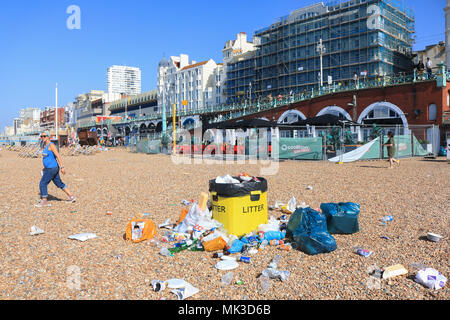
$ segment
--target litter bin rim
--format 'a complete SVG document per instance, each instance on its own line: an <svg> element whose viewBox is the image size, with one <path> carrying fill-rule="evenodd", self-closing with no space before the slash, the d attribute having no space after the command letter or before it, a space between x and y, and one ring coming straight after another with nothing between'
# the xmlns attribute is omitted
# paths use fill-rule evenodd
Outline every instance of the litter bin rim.
<svg viewBox="0 0 450 320"><path fill-rule="evenodd" d="M260 191L263 193L268 190L267 180L258 176L258 181L253 181L243 182L238 184L226 183L227 184L216 183L215 180L210 180L209 185L209 192L216 192L218 196L225 197L240 197L250 195L254 191ZM238 179L238 176L233 178Z"/></svg>

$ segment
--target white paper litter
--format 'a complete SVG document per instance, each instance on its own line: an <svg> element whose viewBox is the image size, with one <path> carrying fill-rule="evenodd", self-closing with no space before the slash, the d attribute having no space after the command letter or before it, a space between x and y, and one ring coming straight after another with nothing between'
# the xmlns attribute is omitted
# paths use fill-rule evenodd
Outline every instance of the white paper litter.
<svg viewBox="0 0 450 320"><path fill-rule="evenodd" d="M297 207L297 202L295 198L296 197L292 197L289 201L287 205L287 210L293 213L294 212L296 211Z"/></svg>
<svg viewBox="0 0 450 320"><path fill-rule="evenodd" d="M158 226L160 228L165 228L170 226L169 230L170 229L172 229L172 225L170 221L170 218L168 219L163 223Z"/></svg>
<svg viewBox="0 0 450 320"><path fill-rule="evenodd" d="M171 290L172 294L173 293L177 296L178 300L184 300L198 293L199 291L199 289L195 287L188 283L186 283L186 285L182 288Z"/></svg>
<svg viewBox="0 0 450 320"><path fill-rule="evenodd" d="M186 286L187 282L185 280L179 279L170 279L166 281L167 285L168 288L172 289L176 289L181 288L185 286Z"/></svg>
<svg viewBox="0 0 450 320"><path fill-rule="evenodd" d="M69 239L81 241L83 242L92 239L97 238L96 234L92 233L80 233L82 234L77 234L69 236Z"/></svg>
<svg viewBox="0 0 450 320"><path fill-rule="evenodd" d="M218 262L215 267L220 270L224 270L223 271L227 270L231 270L236 269L239 265L237 261L229 260L223 260L219 262Z"/></svg>
<svg viewBox="0 0 450 320"><path fill-rule="evenodd" d="M441 273L436 270L432 268L427 268L422 270L421 270L416 274L415 281L431 289L438 290L444 287L447 281L447 278L442 275Z"/></svg>
<svg viewBox="0 0 450 320"><path fill-rule="evenodd" d="M215 181L216 183L221 184L239 184L240 182L239 180L235 179L231 176L227 174L228 175L221 176L223 177L218 176Z"/></svg>
<svg viewBox="0 0 450 320"><path fill-rule="evenodd" d="M30 232L30 236L39 235L39 234L43 234L44 232L43 230L36 226L32 226Z"/></svg>

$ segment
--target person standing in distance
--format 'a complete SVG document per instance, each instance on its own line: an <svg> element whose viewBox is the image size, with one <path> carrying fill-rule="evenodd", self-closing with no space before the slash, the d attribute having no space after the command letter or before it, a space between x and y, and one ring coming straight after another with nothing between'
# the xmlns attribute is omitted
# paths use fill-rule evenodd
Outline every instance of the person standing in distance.
<svg viewBox="0 0 450 320"><path fill-rule="evenodd" d="M392 132L388 132L388 138L389 138L386 144L382 145L387 147L388 154L390 166L389 169L393 169L393 166L394 162L400 165L400 161L395 159L394 157L396 152L394 137L394 133Z"/></svg>
<svg viewBox="0 0 450 320"><path fill-rule="evenodd" d="M60 170L64 176L66 172L64 167L59 153L56 146L50 142L50 135L48 131L44 131L40 137L43 143L43 147L44 149L42 153L43 157L43 162L44 168L42 172L42 177L39 185L40 191L41 199L38 204L34 205L37 207L48 207L52 206L47 202L48 194L47 187L52 180L54 184L65 192L69 198L66 200L68 203L72 203L76 201L76 199L73 194L69 191L67 187L61 180L59 173Z"/></svg>

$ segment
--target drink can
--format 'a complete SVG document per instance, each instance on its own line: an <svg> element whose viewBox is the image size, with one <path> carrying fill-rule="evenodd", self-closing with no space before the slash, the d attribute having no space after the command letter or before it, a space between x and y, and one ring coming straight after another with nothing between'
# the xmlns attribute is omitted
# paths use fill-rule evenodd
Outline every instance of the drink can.
<svg viewBox="0 0 450 320"><path fill-rule="evenodd" d="M257 245L258 241L256 238L257 237L252 236L248 238L249 242L250 245L253 246Z"/></svg>
<svg viewBox="0 0 450 320"><path fill-rule="evenodd" d="M251 258L249 257L241 256L239 260L242 262L246 263L250 263L251 262Z"/></svg>
<svg viewBox="0 0 450 320"><path fill-rule="evenodd" d="M270 240L270 242L269 242L271 246L275 246L284 244L284 241L282 240Z"/></svg>

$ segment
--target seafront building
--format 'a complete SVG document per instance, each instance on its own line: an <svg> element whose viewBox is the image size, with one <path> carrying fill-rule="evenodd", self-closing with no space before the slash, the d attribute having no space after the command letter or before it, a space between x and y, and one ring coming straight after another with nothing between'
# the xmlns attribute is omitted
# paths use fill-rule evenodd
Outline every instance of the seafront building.
<svg viewBox="0 0 450 320"><path fill-rule="evenodd" d="M223 58L225 71L226 75L224 88L226 99L226 103L233 103L240 102L246 99L249 100L255 96L251 89L254 84L255 76L256 51L257 47L260 43L260 39L258 37L254 37L252 42L248 41L247 36L245 32L237 34L236 40L227 41L223 50Z"/></svg>
<svg viewBox="0 0 450 320"><path fill-rule="evenodd" d="M115 94L136 95L141 94L141 71L138 67L123 66L119 66L115 65L107 68L107 92L111 94Z"/></svg>
<svg viewBox="0 0 450 320"><path fill-rule="evenodd" d="M444 61L446 64L448 69L450 65L450 0L446 0L446 7L444 8L445 14L445 33L446 57L446 61Z"/></svg>
<svg viewBox="0 0 450 320"><path fill-rule="evenodd" d="M221 76L223 75L222 64L218 64L212 59L200 62L189 60L189 56L184 53L179 56L171 56L168 60L163 57L158 66L158 83L157 87L158 95L158 110L162 110L163 106L167 109L175 104L177 108L181 108L184 110L195 110L209 107L216 103L217 99L221 99L221 92L216 90L220 83Z"/></svg>

